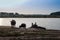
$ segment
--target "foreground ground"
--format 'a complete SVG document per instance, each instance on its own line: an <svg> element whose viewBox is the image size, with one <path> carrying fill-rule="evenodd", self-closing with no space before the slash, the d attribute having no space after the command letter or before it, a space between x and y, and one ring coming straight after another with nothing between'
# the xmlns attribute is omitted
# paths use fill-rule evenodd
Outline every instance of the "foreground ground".
<svg viewBox="0 0 60 40"><path fill-rule="evenodd" d="M0 26L0 40L60 40L60 30L46 30L33 28L27 28L29 29L22 28L18 29L20 28L13 28L6 26L2 27L4 26Z"/></svg>

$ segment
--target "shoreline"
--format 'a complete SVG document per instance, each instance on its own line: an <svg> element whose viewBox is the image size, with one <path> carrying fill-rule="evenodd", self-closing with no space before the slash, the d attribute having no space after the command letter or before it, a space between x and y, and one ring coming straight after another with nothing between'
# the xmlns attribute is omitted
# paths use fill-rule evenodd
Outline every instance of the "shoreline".
<svg viewBox="0 0 60 40"><path fill-rule="evenodd" d="M59 39L60 40L60 30L52 30L48 29L50 30L44 30L36 28L38 29L35 28L33 31L33 28L25 29L24 27L23 29L19 28L21 29L11 28L11 26L0 26L1 27L10 27L8 28L0 28L0 40L42 40L42 39L46 40L50 39L54 40L58 40Z"/></svg>

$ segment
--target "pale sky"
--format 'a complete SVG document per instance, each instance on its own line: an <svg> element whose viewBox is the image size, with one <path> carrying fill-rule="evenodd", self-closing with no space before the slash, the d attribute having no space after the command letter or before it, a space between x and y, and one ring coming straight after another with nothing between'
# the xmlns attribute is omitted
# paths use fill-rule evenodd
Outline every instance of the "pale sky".
<svg viewBox="0 0 60 40"><path fill-rule="evenodd" d="M52 12L60 11L60 0L0 0L0 12L17 12L21 14L50 14Z"/></svg>

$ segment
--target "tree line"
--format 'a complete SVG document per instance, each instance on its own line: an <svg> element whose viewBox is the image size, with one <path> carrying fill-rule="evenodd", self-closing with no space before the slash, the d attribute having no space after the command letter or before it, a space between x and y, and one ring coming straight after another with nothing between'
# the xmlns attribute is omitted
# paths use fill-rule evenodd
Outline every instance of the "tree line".
<svg viewBox="0 0 60 40"><path fill-rule="evenodd" d="M0 17L3 18L11 18L9 17L14 18L60 18L60 11L58 12L53 12L49 14L51 15L44 15L38 14L34 15L36 14L28 15L16 13L10 13L4 12L0 12Z"/></svg>

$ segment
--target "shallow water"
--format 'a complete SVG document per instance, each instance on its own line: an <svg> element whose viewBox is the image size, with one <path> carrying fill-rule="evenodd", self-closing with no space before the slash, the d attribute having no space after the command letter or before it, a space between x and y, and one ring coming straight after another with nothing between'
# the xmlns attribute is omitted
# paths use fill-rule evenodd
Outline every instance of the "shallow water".
<svg viewBox="0 0 60 40"><path fill-rule="evenodd" d="M0 25L8 26L12 26L10 25L10 21L13 19L16 20L16 27L20 27L18 26L22 24L22 23L26 23L27 27L27 28L31 26L31 24L36 22L37 24L38 25L44 27L46 27L48 29L60 29L60 18L0 18Z"/></svg>

